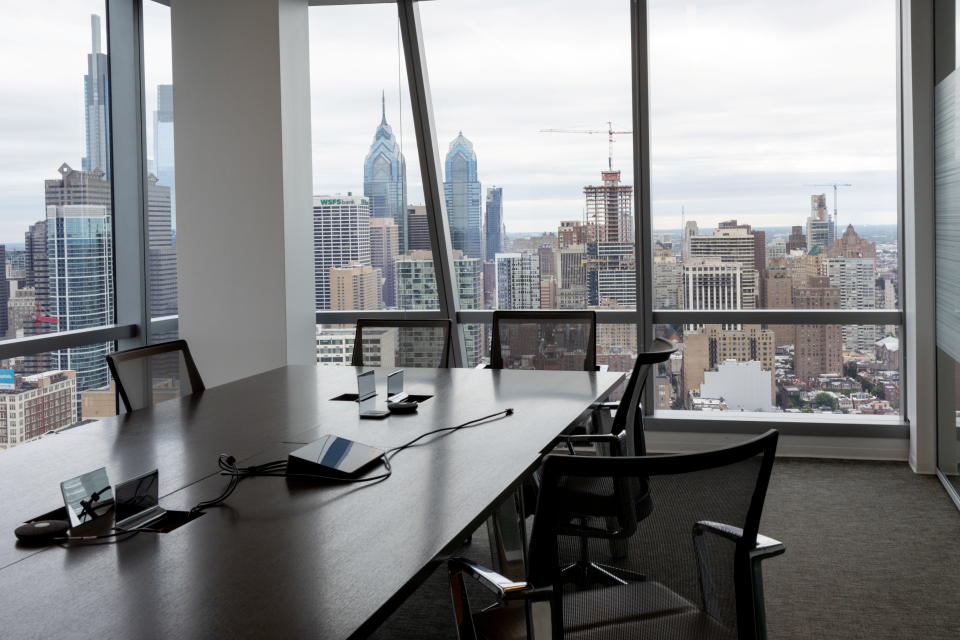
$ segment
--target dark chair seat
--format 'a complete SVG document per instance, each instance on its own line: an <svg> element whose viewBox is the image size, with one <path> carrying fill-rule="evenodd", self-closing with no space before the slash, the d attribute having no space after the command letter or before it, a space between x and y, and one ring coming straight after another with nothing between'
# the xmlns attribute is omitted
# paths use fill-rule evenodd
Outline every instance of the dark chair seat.
<svg viewBox="0 0 960 640"><path fill-rule="evenodd" d="M658 582L649 581L569 593L563 596L564 624L564 637L579 640L594 640L658 638L697 639L706 640L736 638L736 633L717 623L695 605ZM474 621L479 638L486 640L527 640L524 607L515 605L485 611L474 616Z"/></svg>

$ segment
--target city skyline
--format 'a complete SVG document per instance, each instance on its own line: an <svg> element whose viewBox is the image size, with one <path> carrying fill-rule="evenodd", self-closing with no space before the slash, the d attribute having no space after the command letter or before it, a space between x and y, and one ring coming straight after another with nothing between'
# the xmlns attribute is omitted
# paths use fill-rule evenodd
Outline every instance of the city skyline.
<svg viewBox="0 0 960 640"><path fill-rule="evenodd" d="M803 211L808 183L849 182L855 186L841 196L841 222L895 221L895 104L893 66L875 62L895 55L894 12L866 10L876 6L859 0L845 3L807 2L803 8L770 6L749 16L740 1L723 4L730 17L719 19L701 3L689 14L664 2L651 3L653 207L656 228L678 228L681 207L707 227L732 216L759 227L782 226ZM582 209L579 187L606 164L607 145L603 137L543 134L538 129L551 127L600 128L608 120L629 129L629 70L625 3L607 2L608 12L555 2L550 11L560 41L581 25L611 32L610 44L591 39L580 63L542 39L541 30L523 30L540 6L514 7L503 1L483 6L499 15L497 38L506 43L523 34L524 47L563 54L555 66L542 68L542 84L567 89L567 97L544 104L536 86L520 87L525 67L499 74L500 60L481 46L491 27L478 17L479 8L460 1L449 7L422 7L439 141L452 139L461 127L480 150L487 183L502 186L511 196L512 233L550 229L556 220L577 218ZM8 59L30 59L31 65L9 65L0 78L11 90L0 111L0 184L0 242L15 242L43 205L42 191L31 177L65 161L78 168L84 155L82 78L86 71L90 14L103 14L103 3L52 0L44 22L26 21L0 44L0 53ZM369 144L369 124L379 116L381 90L386 88L387 111L408 160L409 205L424 202L405 81L397 85L396 11L387 5L311 8L311 70L313 81L314 193L359 191L353 168ZM719 46L716 30L727 34L722 49L741 60L747 38L733 36L747 32L778 41L782 56L742 67L755 75L776 62L782 73L764 75L759 87L748 77L688 73L691 60L714 64L707 53ZM148 1L145 6L146 104L157 105L156 86L170 84L169 9ZM518 118L501 122L483 102L463 97L478 67L486 65L496 77ZM600 100L588 106L557 68L562 64L574 70L577 83L599 58L610 58L615 70L583 86ZM706 122L697 116L698 98L716 89L725 98L741 90L737 103L726 101L721 119ZM631 173L630 136L623 136L614 145L615 168ZM703 150L729 149L738 161L716 164L703 172ZM468 66L459 69L442 53L457 40L467 55L456 57ZM855 20L868 36L848 43L842 33ZM830 50L817 51L805 44L815 39L834 43ZM825 122L813 140L802 122ZM751 117L757 122L752 136L742 135ZM784 104L769 104L775 95L790 96ZM803 51L803 60L789 60L790 51ZM43 74L25 74L33 65L42 65ZM690 138L701 138L704 146L691 149ZM354 51L357 55L329 57L335 51ZM675 177L685 175L691 184L678 185ZM717 175L721 165L736 175ZM751 152L770 159L759 164ZM676 88L665 81L676 75ZM830 21L819 20L829 10Z"/></svg>

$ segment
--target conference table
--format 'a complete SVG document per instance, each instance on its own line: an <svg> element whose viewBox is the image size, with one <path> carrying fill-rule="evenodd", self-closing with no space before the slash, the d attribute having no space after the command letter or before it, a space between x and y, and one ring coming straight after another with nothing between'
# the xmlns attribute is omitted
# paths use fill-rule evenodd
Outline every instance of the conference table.
<svg viewBox="0 0 960 640"><path fill-rule="evenodd" d="M134 412L50 434L0 454L0 525L8 532L0 550L0 637L9 638L360 638L374 631L461 541L506 503L562 432L586 418L594 401L605 399L623 379L623 373L407 368L405 392L432 396L413 414L361 421L356 402L332 399L356 391L358 367L286 366ZM392 477L374 484L332 485L272 477L245 478L226 502L166 534L141 533L117 544L25 547L12 534L17 525L63 505L58 483L104 465L113 484L158 468L162 507L186 512L200 501L217 497L228 483L216 464L221 453L233 455L241 466L285 459L288 453L329 433L382 449L398 446L430 430L455 425L511 407L515 413L445 435L430 436L392 458ZM390 368L379 368L376 375L381 399Z"/></svg>

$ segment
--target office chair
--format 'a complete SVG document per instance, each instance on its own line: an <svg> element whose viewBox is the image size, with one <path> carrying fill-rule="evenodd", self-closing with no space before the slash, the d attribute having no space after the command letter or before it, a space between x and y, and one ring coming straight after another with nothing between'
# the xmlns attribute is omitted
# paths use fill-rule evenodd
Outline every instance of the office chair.
<svg viewBox="0 0 960 640"><path fill-rule="evenodd" d="M575 370L596 371L596 315L594 311L508 311L498 310L493 313L490 365L491 369Z"/></svg>
<svg viewBox="0 0 960 640"><path fill-rule="evenodd" d="M107 362L126 412L130 412L162 401L202 392L205 387L187 344L183 339L116 352L106 355Z"/></svg>
<svg viewBox="0 0 960 640"><path fill-rule="evenodd" d="M668 360L678 347L665 339L657 338L649 350L638 353L634 366L619 403L603 403L604 408L616 408L609 432L598 434L579 434L560 437L571 455L576 454L575 444L592 444L594 455L611 456L625 456L646 455L645 437L641 401L651 367ZM566 500L575 505L581 513L589 513L593 518L616 519L620 507L612 483L602 478L571 478L566 480L562 488L567 494ZM563 573L583 589L593 582L625 584L623 577L637 579L633 574L617 575L626 571L590 560L588 540L590 531L585 529L580 541L580 554L577 560L563 569ZM646 484L642 478L633 480L632 495L636 498L635 513L637 519L642 520L653 507ZM611 549L617 549L616 536L611 537L604 532L597 535L611 540Z"/></svg>
<svg viewBox="0 0 960 640"><path fill-rule="evenodd" d="M352 360L352 366L385 366L447 368L451 345L451 323L449 319L427 320L361 319L357 321Z"/></svg>
<svg viewBox="0 0 960 640"><path fill-rule="evenodd" d="M543 492L534 518L526 581L516 583L461 557L447 562L460 640L535 638L539 640L624 640L636 638L687 638L701 640L764 640L766 636L761 560L784 553L783 544L757 533L779 433L772 431L733 447L695 454L606 458L549 454L545 459ZM603 479L616 487L620 504L615 533L625 541L628 553L617 563L646 578L600 588L577 590L565 584L561 569L570 555L574 556L584 528L607 530L608 523L567 504L564 486L571 478ZM473 614L465 591L464 576L470 577L497 596L496 604ZM631 487L644 480L657 506L640 524Z"/></svg>

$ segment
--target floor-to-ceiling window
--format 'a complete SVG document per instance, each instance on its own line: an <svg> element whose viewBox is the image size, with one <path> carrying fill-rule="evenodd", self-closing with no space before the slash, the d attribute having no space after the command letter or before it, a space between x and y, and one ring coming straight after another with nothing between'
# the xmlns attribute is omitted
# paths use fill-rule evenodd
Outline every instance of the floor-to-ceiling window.
<svg viewBox="0 0 960 640"><path fill-rule="evenodd" d="M840 422L900 421L902 350L896 134L897 1L861 0L846 2L686 2L648 1L650 92L653 298L658 334L680 343L681 351L658 374L657 409L708 412L721 416L765 411Z"/></svg>
<svg viewBox="0 0 960 640"><path fill-rule="evenodd" d="M8 62L0 68L0 123L0 267L0 339L13 340L106 326L114 323L113 204L109 58L104 1L49 1L4 6L2 20L8 27L0 43L0 53ZM31 440L46 432L91 418L114 413L114 397L108 386L111 378L103 356L114 348L112 342L102 342L35 352L29 348L0 362L0 450Z"/></svg>

